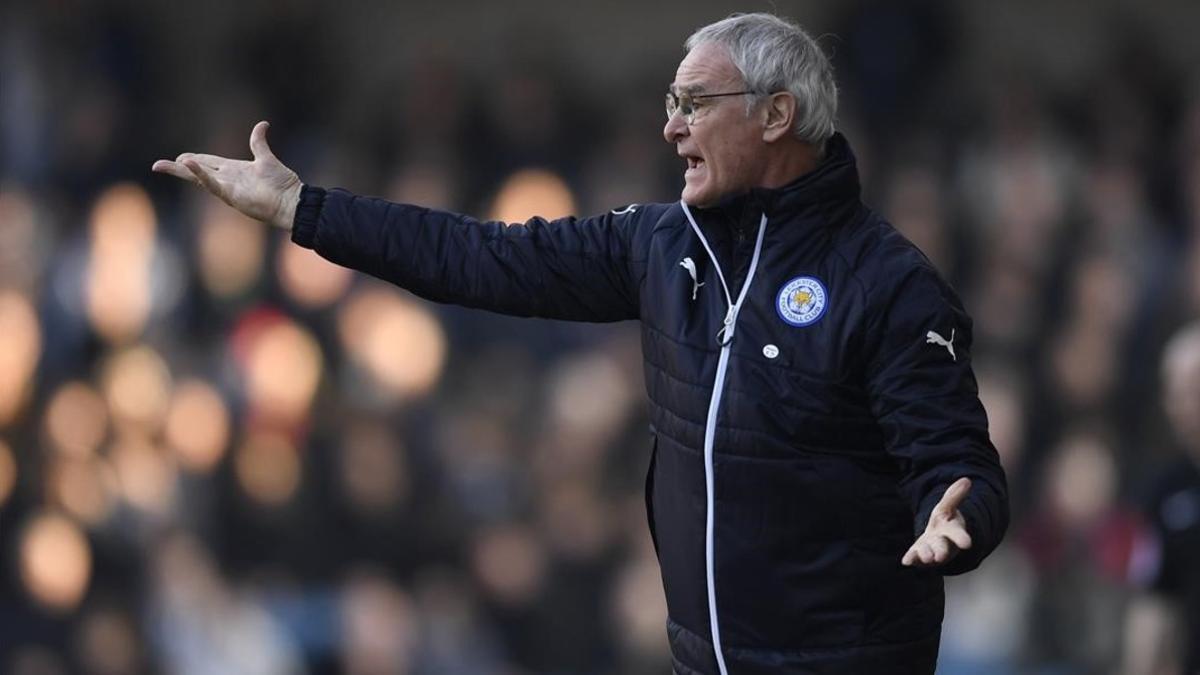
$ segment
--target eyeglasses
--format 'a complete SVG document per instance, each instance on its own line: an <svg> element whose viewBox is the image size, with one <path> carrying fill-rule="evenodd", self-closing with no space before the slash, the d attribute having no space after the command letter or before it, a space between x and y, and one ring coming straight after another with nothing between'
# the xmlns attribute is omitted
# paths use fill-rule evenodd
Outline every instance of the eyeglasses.
<svg viewBox="0 0 1200 675"><path fill-rule="evenodd" d="M701 107L700 100L704 99L753 94L753 91L738 91L734 92L707 94L690 94L686 93L676 94L672 92L667 92L665 100L665 108L669 120L673 118L676 113L681 113L689 125L694 123L696 110Z"/></svg>

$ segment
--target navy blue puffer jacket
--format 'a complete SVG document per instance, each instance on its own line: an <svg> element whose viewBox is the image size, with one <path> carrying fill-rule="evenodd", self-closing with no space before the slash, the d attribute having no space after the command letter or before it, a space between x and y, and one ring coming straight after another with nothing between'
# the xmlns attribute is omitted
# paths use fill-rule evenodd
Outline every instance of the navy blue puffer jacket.
<svg viewBox="0 0 1200 675"><path fill-rule="evenodd" d="M302 193L292 239L333 261L391 281L425 298L518 315L589 321L641 320L646 387L652 403L654 452L647 482L647 504L669 609L668 635L679 675L775 673L933 673L944 602L942 575L972 570L998 543L1009 522L1005 478L993 448L970 365L971 323L956 296L920 252L860 200L856 164L845 138L835 134L818 169L779 190L754 190L706 210L674 204L634 205L587 219L536 220L513 226L307 186ZM962 510L975 545L939 570L904 568L899 561L949 484L963 475L974 481Z"/></svg>

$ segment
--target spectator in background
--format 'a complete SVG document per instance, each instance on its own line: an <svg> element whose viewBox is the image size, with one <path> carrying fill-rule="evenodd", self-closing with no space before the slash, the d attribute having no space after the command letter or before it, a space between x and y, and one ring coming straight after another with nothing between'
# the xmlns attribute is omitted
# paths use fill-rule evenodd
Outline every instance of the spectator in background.
<svg viewBox="0 0 1200 675"><path fill-rule="evenodd" d="M1071 672L1071 667L1084 666L1087 672L1102 672L1119 660L1121 618L1128 595L1125 579L1136 530L1136 519L1118 497L1118 471L1108 429L1098 426L1069 430L1052 449L1043 474L1038 509L1032 513L1015 538L1022 547L1037 576L1030 620L1026 621L1028 660L1037 673Z"/></svg>
<svg viewBox="0 0 1200 675"><path fill-rule="evenodd" d="M1145 502L1145 516L1149 529L1138 550L1131 573L1134 580L1166 599L1166 605L1145 598L1128 622L1127 649L1130 672L1152 672L1161 652L1178 637L1183 645L1184 674L1189 675L1200 672L1200 322L1193 322L1180 329L1167 344L1162 360L1163 406L1178 441L1185 451L1167 466L1152 485ZM1174 623L1179 625L1182 634L1173 637L1171 627ZM1170 619L1178 612L1183 617L1181 624Z"/></svg>

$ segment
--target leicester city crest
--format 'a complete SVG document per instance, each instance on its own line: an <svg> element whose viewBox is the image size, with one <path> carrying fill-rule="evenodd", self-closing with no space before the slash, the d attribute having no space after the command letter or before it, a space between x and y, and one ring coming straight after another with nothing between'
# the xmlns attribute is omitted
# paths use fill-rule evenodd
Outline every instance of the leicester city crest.
<svg viewBox="0 0 1200 675"><path fill-rule="evenodd" d="M799 327L810 325L818 320L824 313L828 300L826 289L818 279L808 276L799 276L784 284L778 294L776 304L778 314L788 324Z"/></svg>

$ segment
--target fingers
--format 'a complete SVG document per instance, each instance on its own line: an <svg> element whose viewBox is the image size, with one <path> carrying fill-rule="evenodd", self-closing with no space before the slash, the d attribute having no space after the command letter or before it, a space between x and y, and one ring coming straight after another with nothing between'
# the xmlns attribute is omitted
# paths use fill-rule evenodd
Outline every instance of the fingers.
<svg viewBox="0 0 1200 675"><path fill-rule="evenodd" d="M969 478L964 477L959 479L948 488L943 496L936 506L933 511L933 515L940 516L948 519L953 517L954 512L956 512L969 493L972 485Z"/></svg>
<svg viewBox="0 0 1200 675"><path fill-rule="evenodd" d="M972 544L972 539L967 531L957 523L952 523L951 526L947 527L942 533L954 546L961 550L965 550L971 548Z"/></svg>
<svg viewBox="0 0 1200 675"><path fill-rule="evenodd" d="M175 160L181 163L185 160L193 160L210 170L219 172L230 168L241 160L232 160L221 156L199 153L183 153ZM242 161L243 165L248 163Z"/></svg>
<svg viewBox="0 0 1200 675"><path fill-rule="evenodd" d="M164 173L194 183L199 184L198 180L192 172L185 166L177 162L170 160L157 160L152 166L152 171L160 173Z"/></svg>
<svg viewBox="0 0 1200 675"><path fill-rule="evenodd" d="M960 549L970 547L970 541L968 536L966 547L961 546L952 539L941 535L922 535L908 550L902 558L901 564L905 566L912 566L925 567L941 565L951 560L959 553Z"/></svg>
<svg viewBox="0 0 1200 675"><path fill-rule="evenodd" d="M255 160L262 159L274 159L275 157L268 144L266 134L269 127L269 122L265 121L260 121L253 127L250 137L250 149Z"/></svg>
<svg viewBox="0 0 1200 675"><path fill-rule="evenodd" d="M158 160L152 166L152 171L167 174L202 185L218 196L223 196L224 192L213 174L249 168L250 163L214 155L198 153L182 153L174 160ZM253 128L250 138L250 148L255 160L267 159L279 162L268 145L266 135L270 122L260 121Z"/></svg>
<svg viewBox="0 0 1200 675"><path fill-rule="evenodd" d="M927 542L918 540L906 553L901 560L903 566L910 567L927 567L939 565L949 557L949 550L937 551L934 546Z"/></svg>
<svg viewBox="0 0 1200 675"><path fill-rule="evenodd" d="M158 160L152 166L152 171L168 174L195 183L204 187L210 187L201 180L201 174L191 167L198 167L211 178L213 174L230 169L232 161L219 156L193 153L183 153L175 160Z"/></svg>
<svg viewBox="0 0 1200 675"><path fill-rule="evenodd" d="M923 536L916 541L908 550L902 558L902 565L907 566L928 566L935 563L935 553L927 538Z"/></svg>
<svg viewBox="0 0 1200 675"><path fill-rule="evenodd" d="M972 539L966 530L964 517L957 511L971 490L972 484L969 478L963 477L954 482L946 491L933 510L926 530L907 551L900 562L905 566L932 566L944 564L953 558L962 550L969 549L972 545Z"/></svg>
<svg viewBox="0 0 1200 675"><path fill-rule="evenodd" d="M183 164L193 175L199 184L216 196L224 201L229 202L224 189L213 175L209 169L203 166L194 159L190 158L183 160Z"/></svg>
<svg viewBox="0 0 1200 675"><path fill-rule="evenodd" d="M943 537L939 536L934 538L929 542L928 547L931 553L932 560L925 561L937 564L944 562L949 558L951 551L950 541Z"/></svg>

